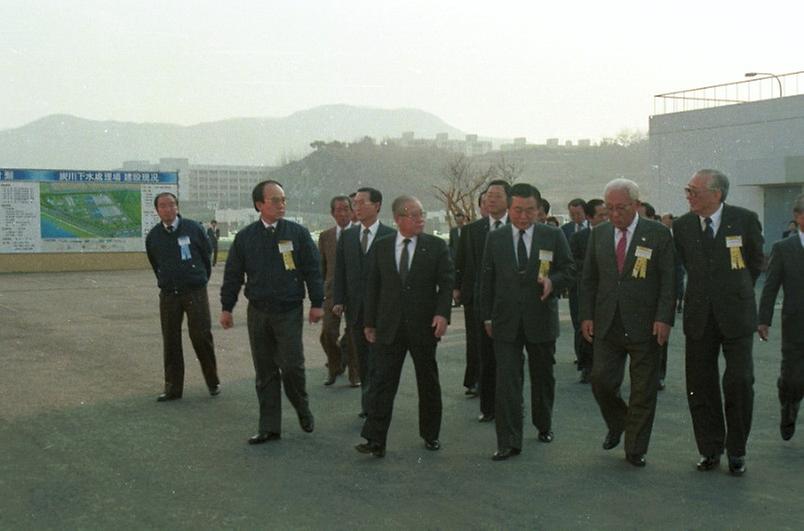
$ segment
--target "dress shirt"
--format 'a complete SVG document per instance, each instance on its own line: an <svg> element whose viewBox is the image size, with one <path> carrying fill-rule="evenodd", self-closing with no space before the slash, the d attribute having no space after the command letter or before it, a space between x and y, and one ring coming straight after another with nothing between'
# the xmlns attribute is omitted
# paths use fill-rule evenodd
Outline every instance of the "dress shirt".
<svg viewBox="0 0 804 531"><path fill-rule="evenodd" d="M275 230L278 222L278 220L272 223L269 223L261 217L260 220L262 223L265 229L271 228Z"/></svg>
<svg viewBox="0 0 804 531"><path fill-rule="evenodd" d="M372 225L368 227L369 231L367 242L366 251L367 253L371 248L372 244L377 232L379 225L379 219L377 219ZM360 234L359 235L359 239L362 239L363 233L366 227L361 224L359 227Z"/></svg>
<svg viewBox="0 0 804 531"><path fill-rule="evenodd" d="M525 234L523 236L528 258L530 258L531 254L532 241L533 235L533 226L532 224L525 230ZM520 236L520 230L512 225L513 240L513 244L515 253L517 248Z"/></svg>
<svg viewBox="0 0 804 531"><path fill-rule="evenodd" d="M171 224L168 225L163 223L162 224L166 231L171 232L175 232L179 225L180 221L180 216L177 215L176 217ZM169 225L173 229L168 229Z"/></svg>
<svg viewBox="0 0 804 531"><path fill-rule="evenodd" d="M699 216L699 219L702 232L706 230L706 224L705 219L708 217L712 220L711 227L712 225L713 235L717 236L721 221L723 208L723 203L721 203L717 211L712 214L713 215L707 216Z"/></svg>
<svg viewBox="0 0 804 531"><path fill-rule="evenodd" d="M507 210L499 220L501 223L500 222L500 227L506 225L508 219L508 215ZM493 216L489 215L489 226L490 230L494 230L494 226L496 221L498 221Z"/></svg>
<svg viewBox="0 0 804 531"><path fill-rule="evenodd" d="M800 230L799 230L798 234L802 245L804 248L804 231Z"/></svg>
<svg viewBox="0 0 804 531"><path fill-rule="evenodd" d="M401 234L402 233L397 232L395 247L395 261L398 272L399 270L400 261L405 239L409 239L408 248L408 271L410 271L410 266L412 263L417 241L417 235L406 237Z"/></svg>
<svg viewBox="0 0 804 531"><path fill-rule="evenodd" d="M636 227L640 217L639 215L635 215L630 225L625 229L626 233L626 256L630 247ZM615 233L614 238L614 247L616 252L617 245L622 237L622 230L614 226Z"/></svg>

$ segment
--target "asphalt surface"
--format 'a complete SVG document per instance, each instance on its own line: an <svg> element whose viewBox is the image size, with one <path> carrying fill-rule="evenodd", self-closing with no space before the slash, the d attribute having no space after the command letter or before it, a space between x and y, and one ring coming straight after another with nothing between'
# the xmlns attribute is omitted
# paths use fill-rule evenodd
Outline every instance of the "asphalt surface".
<svg viewBox="0 0 804 531"><path fill-rule="evenodd" d="M209 397L189 343L185 336L186 385L183 400L160 404L154 400L161 391L162 367L156 286L150 270L43 274L3 274L0 283L0 529L412 529L737 529L801 529L804 513L801 501L804 433L784 443L779 436L776 383L779 367L780 331L774 326L770 343L755 342L755 409L745 477L731 477L724 462L718 471L696 472L697 454L684 392L682 331L672 334L667 390L661 391L647 467L639 470L625 462L622 447L607 452L600 448L606 430L589 386L577 383L566 304L562 305L562 331L555 370L557 384L553 444L538 443L536 428L526 423L524 453L503 463L490 460L496 445L493 425L477 423L478 401L463 395L464 346L461 308L455 311L451 328L438 351L444 406L441 452L427 452L418 436L415 380L410 359L406 362L384 460L359 454L352 447L360 441L359 390L350 388L345 378L325 388L324 356L317 341L320 325L305 325L308 390L316 420L315 433L302 433L292 407L284 399L282 440L253 447L245 441L256 430L257 408L242 299L235 311L236 328L226 331L213 326L223 393ZM211 301L216 301L222 269L217 267L209 288ZM214 321L220 308L213 302Z"/></svg>

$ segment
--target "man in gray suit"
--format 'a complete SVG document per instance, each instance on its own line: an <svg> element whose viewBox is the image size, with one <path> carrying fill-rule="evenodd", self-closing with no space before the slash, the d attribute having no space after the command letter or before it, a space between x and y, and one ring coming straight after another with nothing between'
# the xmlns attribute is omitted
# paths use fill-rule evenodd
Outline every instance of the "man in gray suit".
<svg viewBox="0 0 804 531"><path fill-rule="evenodd" d="M767 341L772 320L774 305L779 288L783 287L784 295L782 310L782 348L781 373L777 382L781 411L780 433L783 439L788 441L794 434L797 415L804 391L804 195L799 195L794 204L794 216L798 229L785 239L775 243L772 249L765 282L760 300L758 323L758 333L761 340Z"/></svg>
<svg viewBox="0 0 804 531"><path fill-rule="evenodd" d="M544 224L535 223L541 195L536 188L526 183L512 185L508 213L511 223L488 233L482 262L480 292L480 311L486 334L493 339L496 365L495 417L498 449L493 456L493 460L504 460L521 453L523 433L523 348L527 350L531 392L531 407L532 421L539 431L538 440L547 444L553 440L552 415L555 387L553 368L555 361L555 344L559 331L556 294L575 283L575 268L567 241L560 229Z"/></svg>
<svg viewBox="0 0 804 531"><path fill-rule="evenodd" d="M658 385L659 347L667 341L673 319L675 281L673 241L670 231L660 223L638 216L639 186L629 179L615 179L606 185L604 195L610 221L599 225L592 230L584 262L580 304L581 329L585 339L594 344L594 361L591 375L593 392L608 428L602 447L607 450L617 447L624 430L626 460L634 466L644 466L655 413ZM630 356L630 395L628 405L621 396L626 356Z"/></svg>

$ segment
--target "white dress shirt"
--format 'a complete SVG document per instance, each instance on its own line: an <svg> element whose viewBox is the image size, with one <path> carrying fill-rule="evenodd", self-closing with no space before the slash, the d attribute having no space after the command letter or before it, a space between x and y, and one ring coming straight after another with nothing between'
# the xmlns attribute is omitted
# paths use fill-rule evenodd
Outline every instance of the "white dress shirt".
<svg viewBox="0 0 804 531"><path fill-rule="evenodd" d="M640 215L635 215L630 225L625 229L626 233L626 256L631 244L636 227L640 218ZM622 230L614 226L615 233L614 238L614 243L615 253L619 242L622 237Z"/></svg>
<svg viewBox="0 0 804 531"><path fill-rule="evenodd" d="M717 211L708 217L712 220L712 225L713 235L717 235L721 222L723 207L723 203L721 203ZM700 223L702 232L706 229L706 221L705 223L706 216L699 216Z"/></svg>
<svg viewBox="0 0 804 531"><path fill-rule="evenodd" d="M412 263L417 241L417 236L415 235L407 238L400 233L397 233L395 248L395 261L398 272L401 260L401 256L404 245L404 240L409 238L408 249L408 271L410 271L410 266Z"/></svg>

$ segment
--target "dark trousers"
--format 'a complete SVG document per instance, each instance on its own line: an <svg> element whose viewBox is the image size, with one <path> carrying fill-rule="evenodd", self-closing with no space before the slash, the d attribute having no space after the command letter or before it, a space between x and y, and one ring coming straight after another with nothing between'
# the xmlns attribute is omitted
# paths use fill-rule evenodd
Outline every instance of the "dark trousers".
<svg viewBox="0 0 804 531"><path fill-rule="evenodd" d="M752 358L753 334L732 338L724 338L713 315L709 314L703 336L696 339L686 337L686 373L687 395L697 446L701 456L722 455L724 446L730 456L745 456L747 438L751 428L754 392L753 362ZM723 374L723 401L721 395L718 360L721 347L725 361L725 370Z"/></svg>
<svg viewBox="0 0 804 531"><path fill-rule="evenodd" d="M349 351L352 347L352 339L348 338L346 342L342 345L339 339L341 318L332 312L333 303L330 298L324 302L323 311L322 327L320 337L320 342L327 358L327 365L330 377L334 377L342 373L346 363L348 363L349 371L349 378L350 382L354 383L359 381L358 369L356 357L351 355Z"/></svg>
<svg viewBox="0 0 804 531"><path fill-rule="evenodd" d="M555 362L555 341L539 343L526 342L524 334L521 330L516 341L510 342L494 339L494 348L497 360L496 367L496 383L495 420L498 448L522 448L523 430L523 382L524 378L523 365L524 361L523 348L527 351L529 374L531 389L531 404L532 424L541 432L551 431L555 388L553 369Z"/></svg>
<svg viewBox="0 0 804 531"><path fill-rule="evenodd" d="M583 339L580 329L579 308L579 291L577 285L572 286L574 287L569 288L568 293L569 310L574 333L574 351L578 364L577 369L581 371L580 363L581 351L581 343Z"/></svg>
<svg viewBox="0 0 804 531"><path fill-rule="evenodd" d="M259 405L259 418L258 429L260 433L274 432L281 433L281 389L284 384L284 392L300 417L310 415L308 397L305 387L305 362L303 353L302 336L303 310L302 305L285 312L274 312L264 311L249 303L247 311L247 320L250 346L256 375L256 389Z"/></svg>
<svg viewBox="0 0 804 531"><path fill-rule="evenodd" d="M659 354L660 364L658 374L658 378L662 380L666 379L669 342L670 337L668 335L668 339L665 344L659 347Z"/></svg>
<svg viewBox="0 0 804 531"><path fill-rule="evenodd" d="M576 344L578 347L578 370L582 370L591 371L593 366L593 355L594 349L593 344L585 340L582 336L579 331L576 335Z"/></svg>
<svg viewBox="0 0 804 531"><path fill-rule="evenodd" d="M370 408L374 366L374 348L366 339L364 333L364 325L361 318L349 326L352 336L352 342L354 347L353 352L356 356L359 369L358 371L361 384L361 412L368 413Z"/></svg>
<svg viewBox="0 0 804 531"><path fill-rule="evenodd" d="M218 256L218 245L216 242L212 247L212 266L214 266L217 264Z"/></svg>
<svg viewBox="0 0 804 531"><path fill-rule="evenodd" d="M163 346L164 372L165 376L164 393L179 397L183 395L184 372L184 364L182 342L182 326L184 314L187 314L189 336L200 365L207 387L212 388L219 385L213 339L211 332L211 321L208 297L206 286L177 293L161 291L159 297L160 316Z"/></svg>
<svg viewBox="0 0 804 531"><path fill-rule="evenodd" d="M394 400L398 389L401 373L406 355L409 350L413 360L416 377L419 401L419 435L426 440L437 440L439 436L442 414L442 401L436 357L436 345L412 345L404 338L398 338L395 343L388 345L374 344L374 350L376 363L372 381L373 401L361 434L367 440L385 446L392 415Z"/></svg>
<svg viewBox="0 0 804 531"><path fill-rule="evenodd" d="M463 386L469 389L478 387L480 368L480 358L478 346L478 333L485 333L477 327L473 304L463 306L464 310L464 314L466 345L466 366L464 375Z"/></svg>
<svg viewBox="0 0 804 531"><path fill-rule="evenodd" d="M625 452L631 454L643 454L647 453L655 415L658 388L659 354L659 346L653 337L649 341L633 342L626 335L618 312L608 332L603 337L595 336L594 347L594 359L592 373L592 388L609 432L625 432ZM630 391L628 404L621 397L621 387L624 377L626 356L629 356Z"/></svg>
<svg viewBox="0 0 804 531"><path fill-rule="evenodd" d="M777 382L779 400L782 408L791 408L793 413L791 418L795 418L797 412L801 401L804 396L804 342L797 343L783 340L782 345L782 355L780 376Z"/></svg>
<svg viewBox="0 0 804 531"><path fill-rule="evenodd" d="M479 382L480 410L482 414L489 416L495 414L497 372L497 366L495 352L495 342L490 338L486 332L484 322L475 314L474 323L478 340L477 344L479 353L480 364L479 371Z"/></svg>

